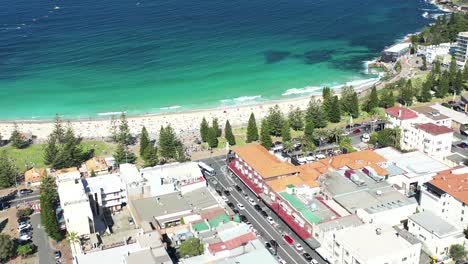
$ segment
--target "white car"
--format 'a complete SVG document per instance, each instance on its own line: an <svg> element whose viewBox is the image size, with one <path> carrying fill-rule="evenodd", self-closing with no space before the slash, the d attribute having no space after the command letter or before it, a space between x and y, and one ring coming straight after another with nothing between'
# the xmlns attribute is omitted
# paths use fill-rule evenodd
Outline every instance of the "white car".
<svg viewBox="0 0 468 264"><path fill-rule="evenodd" d="M246 208L242 205L244 204L238 203L237 206L239 209L239 210L243 210Z"/></svg>
<svg viewBox="0 0 468 264"><path fill-rule="evenodd" d="M367 143L365 142L369 142L370 138L370 135L368 133L364 133L362 136L361 140L363 141L361 142Z"/></svg>
<svg viewBox="0 0 468 264"><path fill-rule="evenodd" d="M227 197L223 195L222 197L221 195L221 199L226 202L228 202L228 198Z"/></svg>
<svg viewBox="0 0 468 264"><path fill-rule="evenodd" d="M18 231L25 230L31 228L31 224L22 224L18 226Z"/></svg>
<svg viewBox="0 0 468 264"><path fill-rule="evenodd" d="M323 154L317 154L316 157L318 159L324 159L327 157Z"/></svg>
<svg viewBox="0 0 468 264"><path fill-rule="evenodd" d="M275 222L274 221L272 217L269 216L265 219L270 223L268 224L274 225Z"/></svg>
<svg viewBox="0 0 468 264"><path fill-rule="evenodd" d="M319 264L319 263L316 259L312 259L311 262L311 263L315 264Z"/></svg>
<svg viewBox="0 0 468 264"><path fill-rule="evenodd" d="M297 243L296 245L295 243L295 249L300 252L301 251L303 251L304 250L301 244Z"/></svg>
<svg viewBox="0 0 468 264"><path fill-rule="evenodd" d="M256 205L256 203L254 199L250 198L249 197L248 201L252 206Z"/></svg>
<svg viewBox="0 0 468 264"><path fill-rule="evenodd" d="M278 263L282 264L286 264L287 262L285 260L278 256L277 259Z"/></svg>
<svg viewBox="0 0 468 264"><path fill-rule="evenodd" d="M28 235L26 234L21 236L20 235L19 240L24 241L29 241L31 238L32 237Z"/></svg>

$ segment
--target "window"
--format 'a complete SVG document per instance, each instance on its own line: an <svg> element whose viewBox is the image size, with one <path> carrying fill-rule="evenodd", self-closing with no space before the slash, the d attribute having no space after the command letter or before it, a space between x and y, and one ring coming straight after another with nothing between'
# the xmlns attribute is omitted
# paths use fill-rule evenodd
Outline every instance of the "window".
<svg viewBox="0 0 468 264"><path fill-rule="evenodd" d="M464 210L463 211L462 209L461 214L464 214Z"/></svg>
<svg viewBox="0 0 468 264"><path fill-rule="evenodd" d="M462 218L464 217L461 217L461 221L462 223L464 219Z"/></svg>
<svg viewBox="0 0 468 264"><path fill-rule="evenodd" d="M349 256L349 252L345 250L345 255L348 256Z"/></svg>
<svg viewBox="0 0 468 264"><path fill-rule="evenodd" d="M403 262L407 260L407 257L405 257L403 258L402 259Z"/></svg>
<svg viewBox="0 0 468 264"><path fill-rule="evenodd" d="M442 209L442 213L446 212L445 211L445 209Z"/></svg>

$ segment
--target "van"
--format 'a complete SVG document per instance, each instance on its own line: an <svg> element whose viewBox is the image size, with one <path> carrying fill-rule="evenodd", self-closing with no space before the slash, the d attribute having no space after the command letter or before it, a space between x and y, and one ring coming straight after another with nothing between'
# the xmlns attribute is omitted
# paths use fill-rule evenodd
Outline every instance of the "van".
<svg viewBox="0 0 468 264"><path fill-rule="evenodd" d="M199 166L203 173L204 174L208 176L214 176L216 175L216 171L211 167L206 164L207 163L202 162L198 162L198 166Z"/></svg>

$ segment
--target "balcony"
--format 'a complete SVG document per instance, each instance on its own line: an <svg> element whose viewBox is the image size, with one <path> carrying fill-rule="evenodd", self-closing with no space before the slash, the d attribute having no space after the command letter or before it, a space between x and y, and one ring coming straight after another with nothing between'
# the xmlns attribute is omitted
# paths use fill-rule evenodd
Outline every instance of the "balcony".
<svg viewBox="0 0 468 264"><path fill-rule="evenodd" d="M245 175L239 170L234 166L235 162L233 159L228 165L229 169L242 180L247 187L254 192L257 196L261 193L262 193L262 189L257 186Z"/></svg>
<svg viewBox="0 0 468 264"><path fill-rule="evenodd" d="M272 203L271 205L271 209L291 228L298 236L305 240L311 237L311 234L305 229L298 224L291 215L288 215L286 211L284 211L278 203Z"/></svg>

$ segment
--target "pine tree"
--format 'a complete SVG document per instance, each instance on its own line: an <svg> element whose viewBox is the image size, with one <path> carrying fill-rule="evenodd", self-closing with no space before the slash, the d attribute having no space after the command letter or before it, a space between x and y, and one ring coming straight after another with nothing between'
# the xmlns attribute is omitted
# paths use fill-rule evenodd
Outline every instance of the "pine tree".
<svg viewBox="0 0 468 264"><path fill-rule="evenodd" d="M12 131L10 139L12 146L18 149L22 149L28 147L29 145L29 141L27 141L24 137L19 131L17 126L16 123L13 131Z"/></svg>
<svg viewBox="0 0 468 264"><path fill-rule="evenodd" d="M14 166L14 165L7 155L6 151L2 151L0 154L0 187L3 188L7 188L11 186L15 183L17 174L17 172Z"/></svg>
<svg viewBox="0 0 468 264"><path fill-rule="evenodd" d="M157 148L151 145L148 145L145 149L143 153L142 157L144 161L144 166L147 167L152 167L158 164L159 163L158 154Z"/></svg>
<svg viewBox="0 0 468 264"><path fill-rule="evenodd" d="M64 235L59 226L56 215L55 211L58 205L58 198L57 187L55 183L55 179L49 176L47 176L42 180L40 188L40 193L41 217L41 221L44 228L47 234L53 239L57 241L63 239Z"/></svg>
<svg viewBox="0 0 468 264"><path fill-rule="evenodd" d="M360 108L359 107L359 103L358 96L356 92L354 92L351 97L350 104L351 108L349 109L351 110L349 114L354 118L360 117L359 116L359 112Z"/></svg>
<svg viewBox="0 0 468 264"><path fill-rule="evenodd" d="M62 146L57 156L53 163L53 169L59 169L71 167L78 167L87 157L83 152L79 144L79 140L75 136L70 125L65 133Z"/></svg>
<svg viewBox="0 0 468 264"><path fill-rule="evenodd" d="M308 107L306 111L306 117L305 115L306 122L311 121L316 128L322 128L326 126L327 124L327 118L325 113L324 113L322 108L318 102L313 99L312 98L309 102Z"/></svg>
<svg viewBox="0 0 468 264"><path fill-rule="evenodd" d="M449 71L450 78L450 82L453 83L455 80L457 74L458 68L455 56L452 56L448 71Z"/></svg>
<svg viewBox="0 0 468 264"><path fill-rule="evenodd" d="M419 101L423 102L427 102L431 101L432 97L431 93L432 83L432 78L430 78L428 77L422 86Z"/></svg>
<svg viewBox="0 0 468 264"><path fill-rule="evenodd" d="M216 148L218 145L217 133L217 129L213 127L210 127L208 131L208 140L207 142L209 147L212 148Z"/></svg>
<svg viewBox="0 0 468 264"><path fill-rule="evenodd" d="M219 125L218 118L213 118L212 124L212 128L214 129L216 137L220 137L222 135L222 131Z"/></svg>
<svg viewBox="0 0 468 264"><path fill-rule="evenodd" d="M359 105L357 93L355 92L353 87L349 86L346 86L342 88L341 97L341 110L345 113L347 113L355 118L359 116Z"/></svg>
<svg viewBox="0 0 468 264"><path fill-rule="evenodd" d="M437 88L436 95L439 98L443 98L447 95L449 91L449 87L450 77L448 71L446 71L441 75L439 83Z"/></svg>
<svg viewBox="0 0 468 264"><path fill-rule="evenodd" d="M125 113L122 113L120 119L119 129L118 136L118 142L123 144L126 146L128 146L132 144L133 142L132 135L131 137L130 131L126 117Z"/></svg>
<svg viewBox="0 0 468 264"><path fill-rule="evenodd" d="M405 86L401 89L401 95L400 93L401 100L406 104L404 105L408 106L412 105L413 99L413 89L411 80L412 79L408 80Z"/></svg>
<svg viewBox="0 0 468 264"><path fill-rule="evenodd" d="M159 138L159 153L161 157L168 159L175 158L176 154L176 137L174 132L171 126L169 125L165 128L161 127Z"/></svg>
<svg viewBox="0 0 468 264"><path fill-rule="evenodd" d="M207 142L207 137L208 133L209 125L205 118L203 117L202 121L200 125L200 135L201 139L203 142Z"/></svg>
<svg viewBox="0 0 468 264"><path fill-rule="evenodd" d="M432 74L435 76L439 76L441 73L441 66L440 61L436 60L434 63L434 65L432 69Z"/></svg>
<svg viewBox="0 0 468 264"><path fill-rule="evenodd" d="M293 109L291 109L288 116L289 122L290 125L292 129L296 131L300 131L303 130L304 124L303 118L303 114L299 107L298 107Z"/></svg>
<svg viewBox="0 0 468 264"><path fill-rule="evenodd" d="M110 128L111 140L114 142L118 142L118 135L117 120L116 120L114 115L112 115L110 123Z"/></svg>
<svg viewBox="0 0 468 264"><path fill-rule="evenodd" d="M10 236L4 233L0 234L0 261L3 263L9 263L9 261L13 256L14 258L15 245L14 240L12 240ZM22 247L20 245L18 248Z"/></svg>
<svg viewBox="0 0 468 264"><path fill-rule="evenodd" d="M422 71L426 71L428 69L427 66L427 60L425 56L423 56L422 59L422 64L421 69Z"/></svg>
<svg viewBox="0 0 468 264"><path fill-rule="evenodd" d="M58 140L59 143L63 143L64 138L65 130L62 125L62 122L60 117L57 113L55 119L54 129L52 133L54 137Z"/></svg>
<svg viewBox="0 0 468 264"><path fill-rule="evenodd" d="M283 126L281 134L282 134L282 140L283 142L287 142L291 141L292 137L291 136L291 129L288 121L286 119L283 123Z"/></svg>
<svg viewBox="0 0 468 264"><path fill-rule="evenodd" d="M331 108L334 110L330 112L330 117L329 115L330 122L337 123L339 123L341 119L341 108L338 96L333 96L331 106Z"/></svg>
<svg viewBox="0 0 468 264"><path fill-rule="evenodd" d="M269 128L271 135L276 136L281 136L281 131L283 126L284 118L282 113L281 110L278 105L275 105L275 106L269 109L269 113L267 117L265 118L268 120Z"/></svg>
<svg viewBox="0 0 468 264"><path fill-rule="evenodd" d="M265 119L267 118L263 119L261 123L260 140L262 146L269 150L272 146L273 145L271 137L270 127L267 119Z"/></svg>
<svg viewBox="0 0 468 264"><path fill-rule="evenodd" d="M226 120L225 128L224 130L226 141L232 146L236 144L235 136L234 135L232 131L232 128L229 122L229 120Z"/></svg>
<svg viewBox="0 0 468 264"><path fill-rule="evenodd" d="M252 112L251 114L248 123L247 129L246 142L249 143L255 141L257 141L259 137L258 130L254 114Z"/></svg>
<svg viewBox="0 0 468 264"><path fill-rule="evenodd" d="M309 120L310 121L306 121L304 132L304 140L307 142L313 142L314 138L314 123Z"/></svg>
<svg viewBox="0 0 468 264"><path fill-rule="evenodd" d="M370 93L367 105L367 112L371 113L375 111L375 110L379 105L379 100L377 90L375 86L373 86Z"/></svg>
<svg viewBox="0 0 468 264"><path fill-rule="evenodd" d="M46 144L44 148L44 164L47 165L52 165L54 162L58 154L59 150L57 144L57 139L56 139L54 134L52 133L48 138Z"/></svg>
<svg viewBox="0 0 468 264"><path fill-rule="evenodd" d="M395 104L395 98L393 92L393 90L388 88L385 88L383 92L379 104L380 102L380 106L384 108L388 108L394 106Z"/></svg>
<svg viewBox="0 0 468 264"><path fill-rule="evenodd" d="M140 147L139 151L140 157L144 157L143 156L146 150L151 143L148 133L144 125L143 127L140 136Z"/></svg>
<svg viewBox="0 0 468 264"><path fill-rule="evenodd" d="M136 159L136 157L133 153L128 150L128 147L121 142L118 144L113 156L117 164L131 163L135 163Z"/></svg>
<svg viewBox="0 0 468 264"><path fill-rule="evenodd" d="M460 94L463 90L464 89L463 84L463 75L461 71L462 70L458 70L455 77L453 84L453 90L456 94Z"/></svg>
<svg viewBox="0 0 468 264"><path fill-rule="evenodd" d="M330 121L330 117L332 114L333 109L332 106L333 94L331 88L327 87L324 87L322 91L322 93L323 105L322 103L323 110L328 120Z"/></svg>
<svg viewBox="0 0 468 264"><path fill-rule="evenodd" d="M463 80L466 82L468 82L468 62L466 62L464 66L463 75Z"/></svg>

